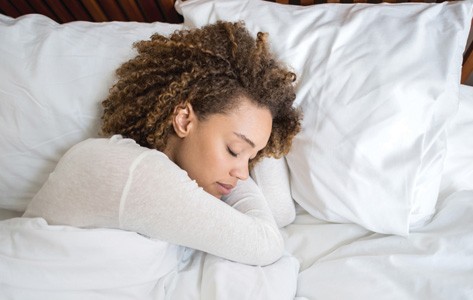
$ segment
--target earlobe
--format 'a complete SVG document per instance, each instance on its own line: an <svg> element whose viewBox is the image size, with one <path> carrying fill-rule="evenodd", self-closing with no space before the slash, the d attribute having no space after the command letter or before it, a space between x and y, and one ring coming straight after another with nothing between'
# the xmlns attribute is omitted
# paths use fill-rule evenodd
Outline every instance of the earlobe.
<svg viewBox="0 0 473 300"><path fill-rule="evenodd" d="M187 102L177 105L174 110L173 121L173 127L175 132L178 137L183 138L187 136L192 128L195 117L192 107L190 103Z"/></svg>

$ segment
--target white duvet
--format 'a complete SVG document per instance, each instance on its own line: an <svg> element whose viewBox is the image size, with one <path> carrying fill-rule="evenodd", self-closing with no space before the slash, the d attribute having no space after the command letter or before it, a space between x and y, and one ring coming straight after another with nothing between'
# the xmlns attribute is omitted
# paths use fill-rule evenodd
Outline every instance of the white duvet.
<svg viewBox="0 0 473 300"><path fill-rule="evenodd" d="M287 255L275 263L266 267L250 266L236 263L197 251L146 238L136 233L110 229L82 229L66 226L50 226L41 218L15 218L0 221L0 299L34 299L61 300L76 299L80 300L109 299L260 299L292 299L296 291L296 283L299 265L296 259Z"/></svg>

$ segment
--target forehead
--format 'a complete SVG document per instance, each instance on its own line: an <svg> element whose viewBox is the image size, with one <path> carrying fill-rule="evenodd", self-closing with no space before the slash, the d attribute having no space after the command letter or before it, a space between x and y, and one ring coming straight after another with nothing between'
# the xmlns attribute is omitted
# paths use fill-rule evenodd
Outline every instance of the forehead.
<svg viewBox="0 0 473 300"><path fill-rule="evenodd" d="M216 128L234 136L243 135L252 141L255 145L257 147L261 148L265 146L271 133L272 123L272 117L269 109L257 106L246 98L241 100L237 106L224 114L215 114L208 117L206 121L207 125L212 125Z"/></svg>

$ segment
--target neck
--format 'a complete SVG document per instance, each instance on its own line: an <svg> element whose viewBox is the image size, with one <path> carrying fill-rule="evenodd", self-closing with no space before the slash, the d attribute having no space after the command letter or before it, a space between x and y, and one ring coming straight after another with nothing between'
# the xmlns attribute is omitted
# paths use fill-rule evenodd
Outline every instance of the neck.
<svg viewBox="0 0 473 300"><path fill-rule="evenodd" d="M174 135L170 135L172 136L169 136L165 149L164 148L163 152L171 161L175 162L175 153L176 145L178 142L178 137Z"/></svg>

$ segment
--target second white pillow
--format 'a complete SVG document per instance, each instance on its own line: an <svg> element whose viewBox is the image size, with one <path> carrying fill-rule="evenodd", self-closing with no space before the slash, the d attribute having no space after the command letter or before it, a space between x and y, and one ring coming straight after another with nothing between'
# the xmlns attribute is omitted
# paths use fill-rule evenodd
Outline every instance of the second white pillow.
<svg viewBox="0 0 473 300"><path fill-rule="evenodd" d="M177 2L177 9L183 13L185 25L200 26L222 19L233 21L244 20L250 30L255 33L261 31L269 32L272 47L281 59L293 67L299 78L297 89L297 105L302 108L304 115L302 132L295 138L293 148L287 157L291 175L291 188L293 199L314 216L330 222L353 222L373 231L390 234L408 235L410 228L422 225L434 214L445 153L445 128L457 109L461 64L472 15L472 0L435 4L418 3L396 4L331 4L307 6L293 6L255 0L189 0Z"/></svg>

